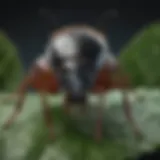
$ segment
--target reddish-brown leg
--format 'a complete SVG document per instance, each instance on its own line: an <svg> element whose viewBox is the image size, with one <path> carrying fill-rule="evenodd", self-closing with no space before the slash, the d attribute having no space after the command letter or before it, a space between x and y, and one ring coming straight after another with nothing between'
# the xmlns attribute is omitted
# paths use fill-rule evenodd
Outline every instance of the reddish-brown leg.
<svg viewBox="0 0 160 160"><path fill-rule="evenodd" d="M133 118L130 104L126 91L124 91L123 94L123 102L124 106L123 104L124 110L124 112L128 121L131 126L133 130L135 135L140 138L142 137L142 135Z"/></svg>
<svg viewBox="0 0 160 160"><path fill-rule="evenodd" d="M14 110L9 119L4 123L3 127L4 129L8 129L13 123L16 119L19 114L21 113L23 104L25 99L25 96L23 95L21 95L18 100Z"/></svg>
<svg viewBox="0 0 160 160"><path fill-rule="evenodd" d="M15 93L8 97L8 99L8 100L14 98L16 96L18 96L18 100L17 100L15 108L12 114L9 119L5 122L3 126L5 130L6 129L9 128L13 122L14 122L17 117L21 112L22 111L22 107L24 103L26 92L28 88L32 82L35 76L34 71L35 70L31 68L31 69L29 73L24 79L18 88L16 92L17 93ZM6 101L7 99L7 98L5 99Z"/></svg>
<svg viewBox="0 0 160 160"><path fill-rule="evenodd" d="M41 99L41 101L43 109L43 113L46 125L48 127L49 131L49 136L53 141L55 137L54 132L54 127L53 123L52 114L50 113L52 113L51 109L48 104L47 102L47 98L45 93L43 92L40 93Z"/></svg>
<svg viewBox="0 0 160 160"><path fill-rule="evenodd" d="M99 96L99 101L98 106L99 104L98 109L98 114L97 112L98 115L95 128L95 139L98 143L99 142L102 140L103 136L103 109L104 103L103 105L104 99L104 93L100 93Z"/></svg>

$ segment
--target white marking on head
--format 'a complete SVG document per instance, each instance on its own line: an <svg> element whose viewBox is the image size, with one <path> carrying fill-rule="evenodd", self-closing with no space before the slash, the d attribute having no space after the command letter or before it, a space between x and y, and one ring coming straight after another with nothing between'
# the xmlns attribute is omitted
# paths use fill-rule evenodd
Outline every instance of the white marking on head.
<svg viewBox="0 0 160 160"><path fill-rule="evenodd" d="M69 58L74 57L77 52L78 48L77 47L77 43L75 41L70 35L66 34L64 35L60 35L54 38L56 39L53 40L53 44L54 50L55 48L58 52L60 57L67 58Z"/></svg>

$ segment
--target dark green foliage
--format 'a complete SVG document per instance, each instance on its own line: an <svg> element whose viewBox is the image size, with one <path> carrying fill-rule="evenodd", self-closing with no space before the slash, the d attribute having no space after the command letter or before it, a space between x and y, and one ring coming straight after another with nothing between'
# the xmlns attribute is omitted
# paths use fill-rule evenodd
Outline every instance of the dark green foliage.
<svg viewBox="0 0 160 160"><path fill-rule="evenodd" d="M159 70L160 66L160 23L157 22L145 28L134 36L124 48L121 52L120 59L121 63L126 71L130 77L134 85L142 85L153 86L160 85L160 74Z"/></svg>
<svg viewBox="0 0 160 160"><path fill-rule="evenodd" d="M22 65L18 56L18 52L16 48L9 38L7 36L3 31L0 31L0 90L6 91L10 91L14 89L18 84L22 76Z"/></svg>

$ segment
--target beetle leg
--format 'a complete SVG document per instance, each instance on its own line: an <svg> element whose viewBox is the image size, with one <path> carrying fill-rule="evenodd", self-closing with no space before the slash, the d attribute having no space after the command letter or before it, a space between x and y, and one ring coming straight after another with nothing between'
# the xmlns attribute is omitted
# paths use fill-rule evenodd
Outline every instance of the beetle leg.
<svg viewBox="0 0 160 160"><path fill-rule="evenodd" d="M54 139L55 135L54 137L54 127L53 123L52 114L50 113L52 113L51 109L48 104L47 101L47 97L45 96L47 96L45 92L40 92L40 96L43 109L42 111L44 116L45 123L49 130L49 137L52 139Z"/></svg>
<svg viewBox="0 0 160 160"><path fill-rule="evenodd" d="M103 135L103 114L104 100L105 96L104 98L105 93L99 93L100 95L99 96L98 103L99 107L98 105L98 110L97 115L98 113L97 117L95 129L95 140L99 142L100 141L101 141L103 137L102 133Z"/></svg>
<svg viewBox="0 0 160 160"><path fill-rule="evenodd" d="M15 120L20 113L21 113L25 98L26 92L31 82L33 77L29 74L23 81L22 83L15 94L12 95L8 98L12 98L16 95L18 95L18 100L17 100L15 108L9 119L4 123L3 127L4 129L8 129Z"/></svg>
<svg viewBox="0 0 160 160"><path fill-rule="evenodd" d="M142 135L133 118L131 111L131 106L127 95L126 91L123 91L123 107L125 115L129 123L133 129L136 136L138 137L142 137Z"/></svg>
<svg viewBox="0 0 160 160"><path fill-rule="evenodd" d="M3 127L4 129L8 129L15 120L20 113L21 113L25 98L25 92L24 92L20 95L19 95L17 103L14 110L13 111L13 112L8 120L4 123Z"/></svg>

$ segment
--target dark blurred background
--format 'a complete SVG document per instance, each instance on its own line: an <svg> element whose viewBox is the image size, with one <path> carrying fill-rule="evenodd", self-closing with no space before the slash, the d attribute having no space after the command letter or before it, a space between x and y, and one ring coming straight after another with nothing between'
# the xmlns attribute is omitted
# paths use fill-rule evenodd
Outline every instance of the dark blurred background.
<svg viewBox="0 0 160 160"><path fill-rule="evenodd" d="M117 18L110 22L105 21L105 30L109 40L112 49L117 55L120 51L120 50L125 44L132 36L136 32L141 28L155 20L159 19L160 13L158 6L154 1L118 0L104 1L106 2L88 1L86 5L80 1L67 2L64 6L62 1L38 1L34 1L25 1L21 2L15 1L6 1L6 5L3 1L0 6L0 28L4 29L8 34L9 36L17 46L19 50L20 57L24 63L25 68L27 68L34 58L43 51L46 42L50 32L55 29L65 24L78 23L85 23L93 25L97 23L97 19L106 11L112 9L116 9L118 12L118 18ZM53 15L46 13L51 15L49 19L44 18L44 9L50 9ZM66 9L68 8L74 8L72 9ZM96 8L98 9L91 9Z"/></svg>

